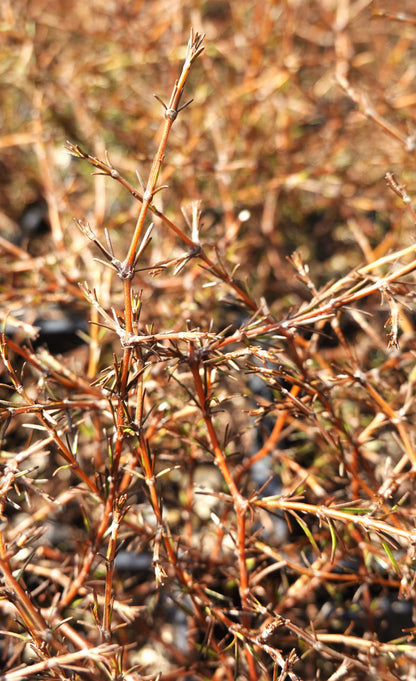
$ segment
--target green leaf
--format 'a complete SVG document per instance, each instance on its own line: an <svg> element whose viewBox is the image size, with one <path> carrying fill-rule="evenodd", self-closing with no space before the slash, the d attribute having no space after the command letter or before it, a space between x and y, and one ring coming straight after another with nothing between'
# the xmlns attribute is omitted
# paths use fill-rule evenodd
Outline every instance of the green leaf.
<svg viewBox="0 0 416 681"><path fill-rule="evenodd" d="M384 549L391 563L393 568L397 575L401 577L401 572L398 564L396 560L393 555L391 548L385 540L381 539L381 542Z"/></svg>

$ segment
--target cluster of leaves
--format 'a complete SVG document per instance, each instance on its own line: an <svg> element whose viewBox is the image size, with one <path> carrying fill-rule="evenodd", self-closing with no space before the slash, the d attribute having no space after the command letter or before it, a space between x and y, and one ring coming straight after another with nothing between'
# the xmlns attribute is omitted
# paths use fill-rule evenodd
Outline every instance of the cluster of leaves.
<svg viewBox="0 0 416 681"><path fill-rule="evenodd" d="M1 679L126 679L247 679L251 681L327 679L411 679L416 667L413 618L415 550L414 316L412 309L416 248L412 234L416 220L409 189L415 178L408 159L414 148L413 46L416 21L389 2L389 13L369 0L317 0L256 3L203 0L193 3L136 2L115 7L101 1L68 3L18 0L3 5L1 75L2 107L0 227L2 336L0 534ZM183 45L191 23L198 28Z"/></svg>

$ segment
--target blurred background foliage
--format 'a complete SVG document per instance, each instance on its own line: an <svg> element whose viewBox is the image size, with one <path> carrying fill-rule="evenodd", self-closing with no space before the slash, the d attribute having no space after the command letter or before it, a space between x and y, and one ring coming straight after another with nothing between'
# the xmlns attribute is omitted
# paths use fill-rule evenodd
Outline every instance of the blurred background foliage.
<svg viewBox="0 0 416 681"><path fill-rule="evenodd" d="M4 0L1 11L1 70L0 205L2 230L13 231L26 206L43 197L50 204L53 192L66 241L74 238L73 216L91 220L93 225L130 233L138 210L127 193L114 182L91 179L89 167L70 158L63 150L66 138L102 158L106 149L113 165L137 185L136 170L145 178L155 147L162 110L153 93L166 100L178 71L190 25L206 34L206 51L192 72L184 98L194 98L194 103L175 123L160 183L170 185L156 200L166 215L182 220L179 208L197 198L206 212L204 240L230 250L256 293L277 306L296 302L296 287L287 286L291 271L284 258L298 247L320 284L361 262L373 248L380 255L388 231L387 251L395 238L406 244L414 228L382 178L389 169L412 187L415 173L410 160L415 145L414 132L415 25L387 17L383 3L366 0L270 0L266 2L207 0L105 2ZM155 261L159 238L175 254L175 239L162 228L153 244ZM349 79L356 101L340 85L339 73ZM403 10L403 2L388 1L388 11Z"/></svg>

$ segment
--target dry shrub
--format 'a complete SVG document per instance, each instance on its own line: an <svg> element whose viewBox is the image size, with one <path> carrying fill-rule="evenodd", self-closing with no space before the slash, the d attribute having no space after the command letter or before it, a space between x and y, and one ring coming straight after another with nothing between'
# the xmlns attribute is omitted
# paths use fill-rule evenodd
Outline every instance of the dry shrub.
<svg viewBox="0 0 416 681"><path fill-rule="evenodd" d="M151 2L54 2L19 0L2 5L0 178L2 349L1 422L1 679L251 679L410 679L416 677L413 637L415 472L413 275L415 266L412 153L415 147L413 107L415 16L401 12L401 2L376 5L368 0Z"/></svg>

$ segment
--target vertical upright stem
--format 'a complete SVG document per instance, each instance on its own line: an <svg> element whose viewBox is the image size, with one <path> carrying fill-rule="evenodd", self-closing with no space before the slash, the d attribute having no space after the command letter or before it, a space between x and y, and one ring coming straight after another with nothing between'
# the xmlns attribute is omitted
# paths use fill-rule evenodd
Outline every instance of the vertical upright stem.
<svg viewBox="0 0 416 681"><path fill-rule="evenodd" d="M197 33L193 35L192 30L188 45L185 61L180 76L173 89L168 106L163 105L165 109L165 119L158 149L152 164L143 198L139 215L124 265L126 276L124 284L125 321L127 333L131 333L133 329L132 307L131 300L131 281L134 275L134 266L137 249L140 237L148 210L156 190L156 186L163 162L168 138L174 122L178 114L188 103L180 108L180 101L184 87L192 65L203 49L202 42L204 37Z"/></svg>
<svg viewBox="0 0 416 681"><path fill-rule="evenodd" d="M200 361L192 343L190 342L189 363L195 386L201 411L213 450L216 463L223 477L232 496L236 515L239 570L239 588L241 607L243 612L242 623L245 628L249 628L250 624L248 594L249 596L249 582L246 555L246 514L248 507L248 502L240 493L238 488L230 473L225 455L219 443L217 435L211 416L209 408L209 397L203 385L200 374ZM250 649L246 647L245 654L251 681L257 681L257 673L254 658Z"/></svg>

